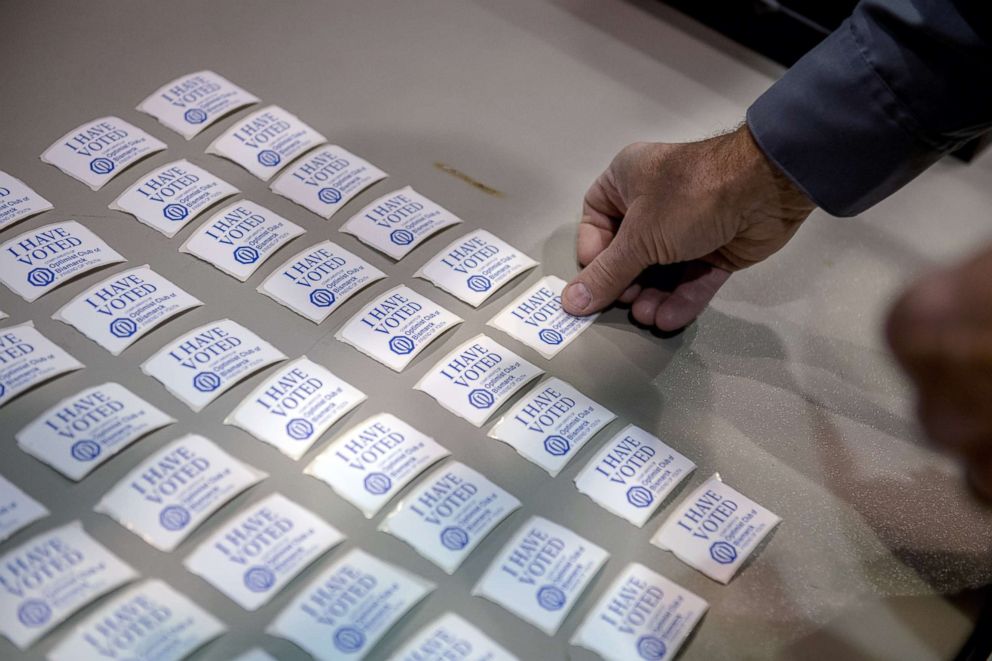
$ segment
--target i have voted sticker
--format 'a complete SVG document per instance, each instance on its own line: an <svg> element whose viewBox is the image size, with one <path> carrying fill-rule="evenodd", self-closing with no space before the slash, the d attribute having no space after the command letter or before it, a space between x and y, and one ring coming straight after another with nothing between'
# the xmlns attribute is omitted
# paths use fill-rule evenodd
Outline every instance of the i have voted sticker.
<svg viewBox="0 0 992 661"><path fill-rule="evenodd" d="M496 342L484 334L480 334L460 346L439 361L414 387L432 397L443 407L479 428L519 390L543 373L541 369Z"/></svg>
<svg viewBox="0 0 992 661"><path fill-rule="evenodd" d="M335 661L366 658L383 636L412 608L435 589L433 584L405 570L381 560L359 549L354 549L320 574L278 615L266 633L289 640L320 661Z"/></svg>
<svg viewBox="0 0 992 661"><path fill-rule="evenodd" d="M329 427L366 399L366 394L304 356L281 368L249 394L224 422L239 427L264 442L269 443L294 460L299 460Z"/></svg>
<svg viewBox="0 0 992 661"><path fill-rule="evenodd" d="M109 205L110 209L125 211L141 222L171 238L206 209L239 192L237 188L202 168L183 159L162 166L143 176Z"/></svg>
<svg viewBox="0 0 992 661"><path fill-rule="evenodd" d="M436 661L461 660L482 661L518 661L517 657L513 655L476 627L458 615L449 612L443 615L424 628L391 657L396 661L424 661L429 659Z"/></svg>
<svg viewBox="0 0 992 661"><path fill-rule="evenodd" d="M631 563L615 580L588 614L580 627L571 640L571 644L589 649L608 661L624 661L631 659L658 661L675 658L683 644L709 608L707 602L693 593L638 563Z"/></svg>
<svg viewBox="0 0 992 661"><path fill-rule="evenodd" d="M641 527L665 499L696 468L693 462L651 434L634 425L629 425L606 443L574 480L577 488L607 510Z"/></svg>
<svg viewBox="0 0 992 661"><path fill-rule="evenodd" d="M582 317L573 316L562 310L561 295L567 283L556 276L547 276L539 281L490 320L489 325L499 329L536 350L545 358L551 359L594 322L598 314Z"/></svg>
<svg viewBox="0 0 992 661"><path fill-rule="evenodd" d="M248 507L223 525L194 551L184 563L188 570L200 576L246 610L253 611L267 603L303 570L344 539L344 535L312 512L279 494L274 494Z"/></svg>
<svg viewBox="0 0 992 661"><path fill-rule="evenodd" d="M352 296L375 282L387 277L384 273L356 255L329 241L323 241L296 254L274 270L258 287L258 291L315 323L320 323Z"/></svg>
<svg viewBox="0 0 992 661"><path fill-rule="evenodd" d="M400 372L433 341L462 322L461 318L405 285L401 285L381 295L346 322L335 335L337 339L350 345L384 365L395 371Z"/></svg>
<svg viewBox="0 0 992 661"><path fill-rule="evenodd" d="M396 260L401 259L425 240L446 228L462 223L461 219L428 198L407 186L377 199L355 214L341 227L339 231L355 236L364 243Z"/></svg>
<svg viewBox="0 0 992 661"><path fill-rule="evenodd" d="M71 279L98 268L127 261L95 234L77 221L69 220L51 224L25 232L0 245L0 281L28 302L32 302Z"/></svg>
<svg viewBox="0 0 992 661"><path fill-rule="evenodd" d="M275 180L271 186L272 191L287 198L326 219L330 218L354 197L375 183L386 178L387 174L367 161L336 145L321 147L295 163Z"/></svg>
<svg viewBox="0 0 992 661"><path fill-rule="evenodd" d="M520 506L520 501L476 471L459 462L450 462L435 471L413 490L381 524L380 529L408 543L419 553L449 574L453 574L463 562L489 533Z"/></svg>
<svg viewBox="0 0 992 661"><path fill-rule="evenodd" d="M519 454L541 467L554 478L591 438L616 418L615 414L583 394L569 384L557 378L552 377L534 387L497 422L488 435L512 446Z"/></svg>
<svg viewBox="0 0 992 661"><path fill-rule="evenodd" d="M325 482L340 496L360 509L367 518L372 518L404 487L429 467L449 455L449 451L432 439L391 414L382 413L371 417L344 432L314 459L304 472Z"/></svg>
<svg viewBox="0 0 992 661"><path fill-rule="evenodd" d="M0 557L0 610L0 633L23 651L74 613L99 597L136 578L138 573L87 534L78 521L40 534Z"/></svg>
<svg viewBox="0 0 992 661"><path fill-rule="evenodd" d="M224 633L227 628L210 613L160 580L152 579L141 583L116 596L90 615L52 650L48 657L52 661L101 661L107 659L138 659L160 661L180 661Z"/></svg>
<svg viewBox="0 0 992 661"><path fill-rule="evenodd" d="M5 172L0 171L0 232L16 223L43 212L54 208L52 204L19 179Z"/></svg>
<svg viewBox="0 0 992 661"><path fill-rule="evenodd" d="M84 124L71 131L50 146L41 156L41 160L57 167L66 174L82 182L94 190L98 190L128 167L147 156L166 149L165 144L139 128L116 116L107 116Z"/></svg>
<svg viewBox="0 0 992 661"><path fill-rule="evenodd" d="M545 518L534 516L520 529L501 551L471 593L489 599L550 635L554 635L565 618L609 557L609 553L570 530Z"/></svg>
<svg viewBox="0 0 992 661"><path fill-rule="evenodd" d="M240 493L267 477L265 473L251 467L228 454L211 441L200 435L189 434L169 444L145 460L118 482L97 504L95 511L106 514L153 546L163 551L171 551L212 514Z"/></svg>
<svg viewBox="0 0 992 661"><path fill-rule="evenodd" d="M116 356L150 331L179 314L202 305L201 301L145 265L118 273L85 290L56 312L52 318L72 326Z"/></svg>
<svg viewBox="0 0 992 661"><path fill-rule="evenodd" d="M44 506L0 474L0 543L34 522L48 516L49 512Z"/></svg>
<svg viewBox="0 0 992 661"><path fill-rule="evenodd" d="M179 77L165 84L142 101L136 109L157 119L160 123L178 133L188 140L194 137L223 117L239 109L258 102L258 98L213 71L204 70Z"/></svg>
<svg viewBox="0 0 992 661"><path fill-rule="evenodd" d="M651 543L665 550L670 550L682 561L717 581L727 585L756 547L782 521L778 516L724 483L718 474L714 474L685 499L651 539Z"/></svg>
<svg viewBox="0 0 992 661"><path fill-rule="evenodd" d="M279 350L243 326L229 319L224 319L197 328L167 344L142 364L142 371L158 380L174 395L195 411L199 411L235 384L262 369L286 358Z"/></svg>
<svg viewBox="0 0 992 661"><path fill-rule="evenodd" d="M244 282L270 257L284 245L305 232L303 228L262 206L247 200L241 200L219 210L204 222L183 244L178 250L195 256L240 281Z"/></svg>
<svg viewBox="0 0 992 661"><path fill-rule="evenodd" d="M425 264L414 276L428 281L473 307L477 307L517 276L537 266L537 262L487 231L480 229L465 235L447 246Z"/></svg>
<svg viewBox="0 0 992 661"><path fill-rule="evenodd" d="M277 106L268 106L238 121L207 147L206 151L233 161L264 181L268 180L292 161L310 149L326 142L326 138L303 122L296 116Z"/></svg>
<svg viewBox="0 0 992 661"><path fill-rule="evenodd" d="M81 363L34 328L33 321L0 329L0 407L23 392L49 380L84 367Z"/></svg>
<svg viewBox="0 0 992 661"><path fill-rule="evenodd" d="M118 383L110 382L86 389L53 405L16 434L17 443L22 450L44 462L70 479L78 481L122 450L144 436L175 422L173 418Z"/></svg>

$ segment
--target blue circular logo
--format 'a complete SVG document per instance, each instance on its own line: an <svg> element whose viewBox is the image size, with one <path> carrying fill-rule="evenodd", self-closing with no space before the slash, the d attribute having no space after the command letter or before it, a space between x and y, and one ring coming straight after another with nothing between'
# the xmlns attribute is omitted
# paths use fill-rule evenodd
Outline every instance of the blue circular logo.
<svg viewBox="0 0 992 661"><path fill-rule="evenodd" d="M109 326L110 333L116 337L121 338L127 338L132 336L137 332L138 328L137 323L130 319L126 318L119 318L112 320Z"/></svg>
<svg viewBox="0 0 992 661"><path fill-rule="evenodd" d="M333 292L326 289L321 288L310 292L309 299L314 306L322 308L329 307L335 303L336 298Z"/></svg>
<svg viewBox="0 0 992 661"><path fill-rule="evenodd" d="M557 345L562 343L564 339L563 335L559 332L555 330L546 328L539 331L538 335L540 340L547 344L553 345Z"/></svg>
<svg viewBox="0 0 992 661"><path fill-rule="evenodd" d="M191 124L200 124L206 121L208 117L207 113L203 110L198 108L192 108L185 111L184 116L185 121Z"/></svg>
<svg viewBox="0 0 992 661"><path fill-rule="evenodd" d="M459 527L448 527L441 531L440 537L442 544L447 548L454 551L460 550L466 547L469 541L469 536L466 531Z"/></svg>
<svg viewBox="0 0 992 661"><path fill-rule="evenodd" d="M392 352L401 355L408 355L415 349L415 343L410 339L405 336L397 336L390 339L389 343L389 347Z"/></svg>
<svg viewBox="0 0 992 661"><path fill-rule="evenodd" d="M277 152L270 150L262 150L257 154L257 159L260 164L267 167L273 167L277 165L281 162L281 157Z"/></svg>
<svg viewBox="0 0 992 661"><path fill-rule="evenodd" d="M272 588L276 581L276 576L271 570L265 567L257 566L248 569L245 573L243 578L245 587L249 590L256 593L265 592Z"/></svg>
<svg viewBox="0 0 992 661"><path fill-rule="evenodd" d="M165 529L171 531L179 531L189 524L190 520L190 514L185 508L172 505L164 508L160 513L159 518L161 526Z"/></svg>
<svg viewBox="0 0 992 661"><path fill-rule="evenodd" d="M308 420L301 418L294 418L289 421L286 426L287 435L292 439L302 441L307 439L313 434L314 430L313 426Z"/></svg>
<svg viewBox="0 0 992 661"><path fill-rule="evenodd" d="M470 290L477 292L486 292L491 288L492 284L488 278L480 275L472 275L467 280L467 285Z"/></svg>
<svg viewBox="0 0 992 661"><path fill-rule="evenodd" d="M346 626L340 628L335 632L333 637L334 645L338 650L344 653L351 653L357 651L363 647L365 643L365 635L360 631L353 627Z"/></svg>
<svg viewBox="0 0 992 661"><path fill-rule="evenodd" d="M550 611L556 611L561 609L566 603L566 597L563 591L555 586L549 585L540 588L537 594L537 603L544 609Z"/></svg>
<svg viewBox="0 0 992 661"><path fill-rule="evenodd" d="M389 238L391 242L398 245L405 246L411 244L415 239L415 235L408 230L402 229L398 229L390 233Z"/></svg>
<svg viewBox="0 0 992 661"><path fill-rule="evenodd" d="M4 384L0 383L0 397L3 397L6 391L6 388Z"/></svg>
<svg viewBox="0 0 992 661"><path fill-rule="evenodd" d="M544 441L544 447L547 452L554 456L563 456L569 452L570 448L570 442L562 436L558 435L549 435Z"/></svg>
<svg viewBox="0 0 992 661"><path fill-rule="evenodd" d="M55 276L54 272L47 268L34 268L27 275L27 282L33 286L40 287L44 287L52 284L55 280Z"/></svg>
<svg viewBox="0 0 992 661"><path fill-rule="evenodd" d="M202 392L211 392L217 389L221 384L221 380L219 376L212 372L202 372L195 375L193 379L193 384L194 388Z"/></svg>
<svg viewBox="0 0 992 661"><path fill-rule="evenodd" d="M163 209L163 216L170 221L180 221L186 218L189 214L187 207L180 204L172 203L167 205Z"/></svg>
<svg viewBox="0 0 992 661"><path fill-rule="evenodd" d="M254 263L259 259L260 255L258 251L254 248L249 246L240 246L234 249L233 255L236 262L246 265Z"/></svg>
<svg viewBox="0 0 992 661"><path fill-rule="evenodd" d="M114 162L107 158L99 157L92 160L89 165L90 170L96 174L100 175L104 175L108 174L114 170L115 166Z"/></svg>
<svg viewBox="0 0 992 661"><path fill-rule="evenodd" d="M93 460L100 456L102 450L99 444L90 440L82 440L74 443L70 449L71 456L76 460L82 462L88 462Z"/></svg>
<svg viewBox="0 0 992 661"><path fill-rule="evenodd" d="M18 610L18 618L24 626L34 628L42 626L49 622L52 613L51 608L43 601L34 599L23 602Z"/></svg>
<svg viewBox="0 0 992 661"><path fill-rule="evenodd" d="M375 472L377 473L371 473L365 477L364 482L365 489L370 493L374 495L382 495L387 493L390 489L392 485L391 479L386 474Z"/></svg>
<svg viewBox="0 0 992 661"><path fill-rule="evenodd" d="M657 661L663 658L667 652L667 648L665 644L661 639L654 636L646 635L638 639L636 646L639 655L644 659L650 661Z"/></svg>
<svg viewBox="0 0 992 661"><path fill-rule="evenodd" d="M493 394L483 389L473 389L468 395L468 400L470 404L476 408L482 409L486 409L492 406L495 402L495 398Z"/></svg>
<svg viewBox="0 0 992 661"><path fill-rule="evenodd" d="M644 487L637 485L629 488L626 496L629 503L634 506L640 508L645 508L651 505L654 501L654 497L651 491Z"/></svg>
<svg viewBox="0 0 992 661"><path fill-rule="evenodd" d="M712 559L721 564L732 564L737 558L737 549L729 543L722 541L717 541L712 544L709 551Z"/></svg>
<svg viewBox="0 0 992 661"><path fill-rule="evenodd" d="M335 204L341 201L342 195L338 189L329 187L321 188L317 195L320 201L326 204Z"/></svg>

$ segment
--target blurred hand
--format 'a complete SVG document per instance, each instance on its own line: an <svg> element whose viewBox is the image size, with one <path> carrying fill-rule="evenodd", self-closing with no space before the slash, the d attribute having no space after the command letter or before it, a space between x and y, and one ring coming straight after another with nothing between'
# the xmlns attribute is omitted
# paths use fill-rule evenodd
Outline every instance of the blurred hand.
<svg viewBox="0 0 992 661"><path fill-rule="evenodd" d="M636 143L624 148L586 193L577 242L577 257L584 268L563 292L563 306L571 315L590 315L618 301L632 305L632 316L640 323L668 331L679 330L697 317L733 271L755 264L777 251L789 240L815 206L769 162L755 142L745 125L733 132L701 142L682 144ZM678 265L674 286L661 290L649 279L639 280L643 272L655 265Z"/></svg>
<svg viewBox="0 0 992 661"><path fill-rule="evenodd" d="M918 391L918 414L924 429L933 440L965 461L972 482L980 493L992 499L992 245L972 260L943 271L926 276L907 290L893 308L888 321L887 336L898 360L909 373Z"/></svg>

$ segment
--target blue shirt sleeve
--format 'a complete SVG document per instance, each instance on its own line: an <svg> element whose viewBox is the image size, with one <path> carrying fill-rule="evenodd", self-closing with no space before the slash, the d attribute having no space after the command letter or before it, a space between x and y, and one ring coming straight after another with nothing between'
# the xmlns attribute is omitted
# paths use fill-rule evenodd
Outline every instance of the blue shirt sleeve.
<svg viewBox="0 0 992 661"><path fill-rule="evenodd" d="M862 0L848 20L791 68L747 110L748 126L764 153L818 205L833 215L848 216L861 212L902 187L946 153L992 128L992 3L987 0Z"/></svg>

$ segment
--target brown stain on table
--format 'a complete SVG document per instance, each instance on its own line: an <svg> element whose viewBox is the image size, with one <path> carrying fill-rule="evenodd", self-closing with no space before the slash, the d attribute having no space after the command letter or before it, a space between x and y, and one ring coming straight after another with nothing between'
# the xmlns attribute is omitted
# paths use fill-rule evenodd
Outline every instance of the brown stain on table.
<svg viewBox="0 0 992 661"><path fill-rule="evenodd" d="M440 171L457 178L486 194L495 197L504 197L504 193L485 184L477 180L463 172L445 163L439 161L434 163L434 167Z"/></svg>

